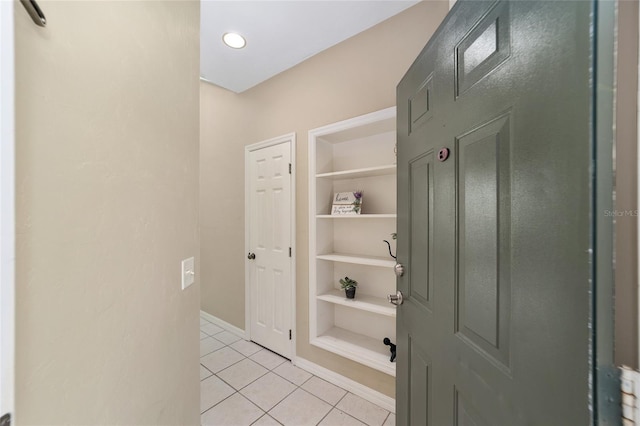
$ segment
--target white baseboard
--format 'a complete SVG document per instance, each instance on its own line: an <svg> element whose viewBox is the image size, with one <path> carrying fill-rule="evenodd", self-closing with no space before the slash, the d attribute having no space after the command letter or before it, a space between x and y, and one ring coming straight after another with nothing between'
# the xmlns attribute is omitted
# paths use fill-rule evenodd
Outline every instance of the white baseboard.
<svg viewBox="0 0 640 426"><path fill-rule="evenodd" d="M346 377L331 370L325 368L303 358L297 357L293 360L293 364L321 378L369 401L395 414L395 399L372 389L364 385Z"/></svg>
<svg viewBox="0 0 640 426"><path fill-rule="evenodd" d="M246 335L245 331L219 318L212 315L201 310L200 313L200 317L242 338L246 340Z"/></svg>

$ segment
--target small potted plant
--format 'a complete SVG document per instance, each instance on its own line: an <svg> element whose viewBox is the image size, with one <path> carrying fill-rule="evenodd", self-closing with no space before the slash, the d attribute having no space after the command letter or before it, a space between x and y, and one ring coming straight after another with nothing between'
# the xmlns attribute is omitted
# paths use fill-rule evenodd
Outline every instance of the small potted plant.
<svg viewBox="0 0 640 426"><path fill-rule="evenodd" d="M349 299L354 299L356 290L356 286L358 285L357 281L353 280L348 277L344 277L346 278L340 279L341 287L341 288L345 290L346 297Z"/></svg>
<svg viewBox="0 0 640 426"><path fill-rule="evenodd" d="M355 199L353 203L352 202L353 207L352 211L356 213L356 214L360 214L361 213L362 199L362 192L363 191L359 190L355 192L353 192L353 194Z"/></svg>

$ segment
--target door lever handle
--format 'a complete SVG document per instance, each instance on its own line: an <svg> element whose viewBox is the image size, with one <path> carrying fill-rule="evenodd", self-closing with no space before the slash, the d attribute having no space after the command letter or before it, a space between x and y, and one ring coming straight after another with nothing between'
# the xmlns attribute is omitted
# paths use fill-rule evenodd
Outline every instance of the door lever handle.
<svg viewBox="0 0 640 426"><path fill-rule="evenodd" d="M255 253L252 253L250 252L247 257L250 260L254 260L256 257Z"/></svg>
<svg viewBox="0 0 640 426"><path fill-rule="evenodd" d="M393 294L387 296L388 302L394 305L398 306L403 304L403 294L398 290L394 296Z"/></svg>

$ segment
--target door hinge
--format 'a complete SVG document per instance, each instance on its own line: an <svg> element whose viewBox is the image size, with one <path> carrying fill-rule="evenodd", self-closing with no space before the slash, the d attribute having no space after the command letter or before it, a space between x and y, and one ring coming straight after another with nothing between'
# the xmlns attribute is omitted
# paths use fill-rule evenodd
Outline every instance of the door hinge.
<svg viewBox="0 0 640 426"><path fill-rule="evenodd" d="M10 426L11 424L11 414L9 413L7 413L0 417L0 426Z"/></svg>
<svg viewBox="0 0 640 426"><path fill-rule="evenodd" d="M292 340L292 331L290 328L289 333L289 340Z"/></svg>
<svg viewBox="0 0 640 426"><path fill-rule="evenodd" d="M288 170L290 175L292 172L292 163L289 163L289 168Z"/></svg>
<svg viewBox="0 0 640 426"><path fill-rule="evenodd" d="M293 248L289 247L289 257L292 257L292 249Z"/></svg>

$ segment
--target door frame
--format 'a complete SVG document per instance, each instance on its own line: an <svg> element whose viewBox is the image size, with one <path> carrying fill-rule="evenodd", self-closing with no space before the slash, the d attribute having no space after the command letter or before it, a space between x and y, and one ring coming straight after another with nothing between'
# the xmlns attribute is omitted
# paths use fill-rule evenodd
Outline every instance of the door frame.
<svg viewBox="0 0 640 426"><path fill-rule="evenodd" d="M592 89L592 97L594 104L592 108L592 195L593 199L591 224L592 228L591 242L592 276L591 290L592 294L591 321L593 329L591 339L591 374L593 400L592 423L602 425L617 424L621 417L619 372L615 365L614 350L614 222L612 217L608 217L602 212L614 210L615 183L614 178L614 154L615 146L614 133L615 77L614 73L615 51L616 6L614 2L597 0L592 7L597 18L594 24L595 34L592 47L595 53L592 62L595 74Z"/></svg>
<svg viewBox="0 0 640 426"><path fill-rule="evenodd" d="M15 88L14 29L14 1L0 1L0 415L14 412L15 382L14 368L15 364L15 174L15 114L14 110Z"/></svg>
<svg viewBox="0 0 640 426"><path fill-rule="evenodd" d="M291 281L291 302L292 300L291 321L292 338L290 341L290 352L291 360L294 360L296 356L296 342L297 340L296 323L296 214L296 132L286 134L246 146L245 147L245 171L244 175L245 183L245 253L249 253L250 249L250 214L247 208L250 204L250 181L249 177L250 155L254 151L282 144L288 144L290 153L291 171L290 212L291 224L290 222L291 248L292 252L291 257L291 269L290 273ZM250 263L245 260L245 340L251 341L251 294L250 271Z"/></svg>
<svg viewBox="0 0 640 426"><path fill-rule="evenodd" d="M637 300L637 334L638 358L637 363L640 368L640 228L639 226L636 237L637 239L638 254L637 261L638 281L636 282ZM637 76L637 81L638 83L636 97L637 111L636 115L637 133L637 137L636 142L638 147L640 147L640 7L639 7L637 19L638 23L638 53ZM637 200L636 211L640 211L640 148L637 151L636 167L637 179L637 188L638 196Z"/></svg>

